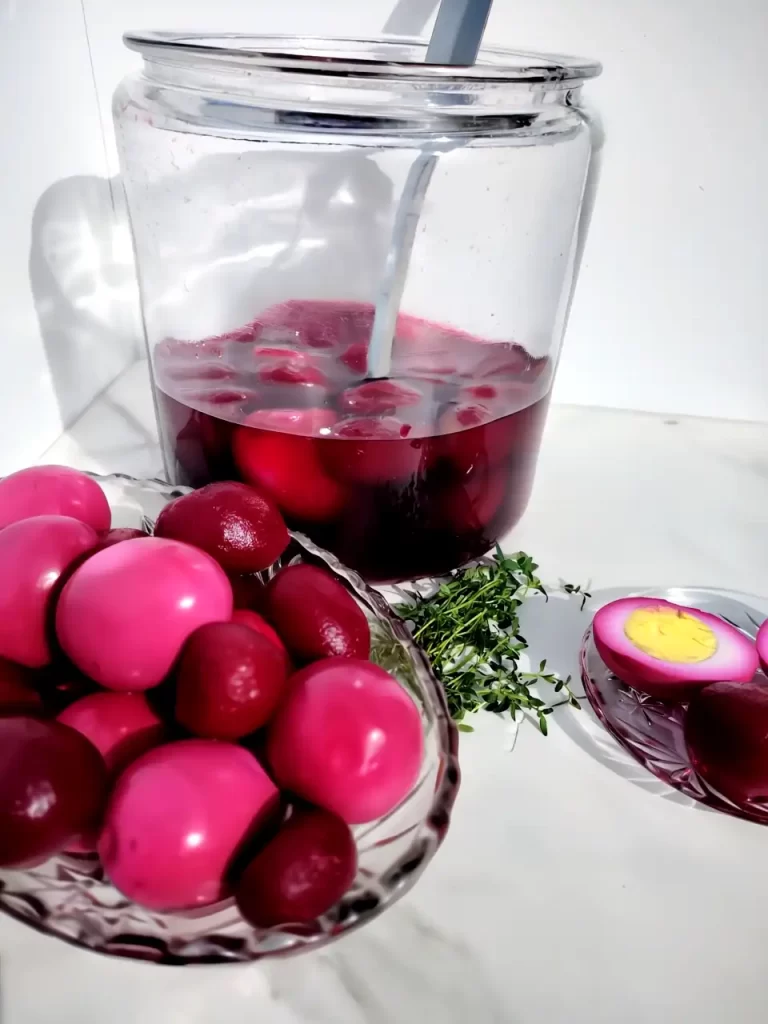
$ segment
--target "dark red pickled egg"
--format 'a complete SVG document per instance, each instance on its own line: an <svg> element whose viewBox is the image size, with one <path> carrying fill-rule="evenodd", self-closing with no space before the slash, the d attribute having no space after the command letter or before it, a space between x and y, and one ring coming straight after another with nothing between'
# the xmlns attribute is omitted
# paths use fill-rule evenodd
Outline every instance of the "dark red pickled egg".
<svg viewBox="0 0 768 1024"><path fill-rule="evenodd" d="M717 793L738 805L763 804L768 811L768 685L765 680L751 682L716 682L701 689L692 696L684 720L685 741L693 766L702 779Z"/></svg>
<svg viewBox="0 0 768 1024"><path fill-rule="evenodd" d="M271 565L284 552L289 540L287 528L280 512L272 497L245 484L236 482L215 482L175 499L162 509L155 526L155 536L168 538L190 544L208 553L229 573L243 574L261 571Z"/></svg>
<svg viewBox="0 0 768 1024"><path fill-rule="evenodd" d="M93 553L118 543L139 538L143 538L147 536L145 532L139 529L131 528L116 528L110 530L99 540Z"/></svg>
<svg viewBox="0 0 768 1024"><path fill-rule="evenodd" d="M321 568L306 564L283 567L267 585L265 611L291 653L302 663L334 656L354 658L368 658L370 651L370 629L364 613L343 585Z"/></svg>
<svg viewBox="0 0 768 1024"><path fill-rule="evenodd" d="M0 480L0 529L12 523L29 518L44 515L64 516L78 520L88 525L98 533L110 529L111 513L106 496L96 481L83 472L63 466L45 465L23 469Z"/></svg>
<svg viewBox="0 0 768 1024"><path fill-rule="evenodd" d="M248 626L235 622L222 622L203 625L189 637L183 649L176 668L175 719L196 736L212 739L236 740L258 730L269 720L285 687L287 664L285 655L273 640Z"/></svg>
<svg viewBox="0 0 768 1024"><path fill-rule="evenodd" d="M117 690L144 690L159 684L169 672L189 634L206 622L229 621L233 610L232 588L226 575L210 554L186 544L166 538L148 537L106 548L86 560L74 573L63 588L56 607L56 633L64 653L84 674L107 688Z"/></svg>
<svg viewBox="0 0 768 1024"><path fill-rule="evenodd" d="M43 702L39 693L35 688L35 673L4 658L0 658L0 716L30 715L34 716L43 713Z"/></svg>
<svg viewBox="0 0 768 1024"><path fill-rule="evenodd" d="M317 808L301 808L295 810L278 832L257 854L242 873L235 892L238 908L245 919L256 928L267 928L291 924L309 924L330 910L349 889L354 880L357 867L357 851L350 829L343 820L331 813Z"/></svg>
<svg viewBox="0 0 768 1024"><path fill-rule="evenodd" d="M0 656L31 668L40 668L49 663L52 657L48 634L53 603L63 574L72 567L81 556L95 546L98 538L92 527L74 518L55 515L42 515L14 522L0 531Z"/></svg>
<svg viewBox="0 0 768 1024"><path fill-rule="evenodd" d="M411 697L387 671L367 661L347 658L328 658L305 668L291 677L283 699L268 728L267 753L277 784L302 798L336 814L351 825L371 821L389 812L403 800L417 780L424 751L421 717Z"/></svg>
<svg viewBox="0 0 768 1024"><path fill-rule="evenodd" d="M685 700L697 689L725 678L735 682L746 682L752 679L758 667L757 651L752 640L718 616L656 598L630 597L611 602L598 610L593 621L593 635L598 652L609 669L625 683L661 700Z"/></svg>
<svg viewBox="0 0 768 1024"><path fill-rule="evenodd" d="M318 441L311 437L254 429L247 419L244 425L237 428L233 436L233 452L237 467L243 478L255 487L265 490L273 497L284 514L301 520L321 522L334 518L345 505L346 491L325 468L318 452Z"/></svg>
<svg viewBox="0 0 768 1024"><path fill-rule="evenodd" d="M229 895L228 871L241 846L271 824L279 810L279 792L253 754L236 744L194 738L156 747L132 763L121 775L110 797L99 842L99 854L109 879L126 897L157 912L189 909L215 903Z"/></svg>
<svg viewBox="0 0 768 1024"><path fill-rule="evenodd" d="M79 699L92 693L97 690L97 685L58 653L53 662L35 674L35 685L42 698L46 711L54 716Z"/></svg>
<svg viewBox="0 0 768 1024"><path fill-rule="evenodd" d="M287 665L290 661L287 649L279 635L272 625L258 613L250 609L236 608L232 616L231 621L247 627L262 635L276 646L284 655Z"/></svg>
<svg viewBox="0 0 768 1024"><path fill-rule="evenodd" d="M233 592L234 604L235 609L251 609L258 610L263 603L265 586L256 574L245 574L243 575L233 575L229 577Z"/></svg>
<svg viewBox="0 0 768 1024"><path fill-rule="evenodd" d="M107 792L107 774L103 760L94 746L76 731L55 721L44 721L29 717L0 718L0 867L23 866L59 853L80 833L94 826L99 819Z"/></svg>
<svg viewBox="0 0 768 1024"><path fill-rule="evenodd" d="M516 429L513 421L503 417L494 419L494 413L487 407L479 403L451 406L439 419L440 436L436 441L436 449L440 456L451 460L457 474L462 477L474 469L505 463L515 442Z"/></svg>
<svg viewBox="0 0 768 1024"><path fill-rule="evenodd" d="M502 507L510 482L508 473L502 468L492 470L480 465L463 479L452 484L440 494L436 504L436 520L440 525L451 529L458 533L479 531L487 528ZM522 497L519 490L515 490L518 498Z"/></svg>

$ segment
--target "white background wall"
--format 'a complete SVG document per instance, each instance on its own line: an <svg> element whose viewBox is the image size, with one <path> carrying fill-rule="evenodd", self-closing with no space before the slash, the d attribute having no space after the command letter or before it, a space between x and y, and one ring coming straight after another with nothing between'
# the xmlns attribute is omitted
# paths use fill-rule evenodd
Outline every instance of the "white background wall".
<svg viewBox="0 0 768 1024"><path fill-rule="evenodd" d="M768 87L760 61L768 33L768 4L761 0L553 0L496 0L486 37L489 42L597 56L605 64L605 75L584 92L601 113L606 136L597 201L557 386L560 401L768 421L768 337L763 267L768 267L768 141L764 127ZM109 108L113 87L138 59L121 46L121 32L130 27L355 34L381 31L395 1L289 0L280 5L249 0L63 0L0 0L0 160L5 186L0 203L0 292L4 319L0 422L6 442L0 470L34 457L135 352L136 325L131 316L132 287L122 239L113 245L109 177L116 173ZM394 27L411 31L421 25L430 0L400 0Z"/></svg>

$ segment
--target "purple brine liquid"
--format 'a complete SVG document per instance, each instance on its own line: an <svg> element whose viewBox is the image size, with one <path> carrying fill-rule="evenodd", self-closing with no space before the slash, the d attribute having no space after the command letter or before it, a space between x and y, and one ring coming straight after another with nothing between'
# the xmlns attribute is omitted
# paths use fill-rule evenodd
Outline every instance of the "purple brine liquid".
<svg viewBox="0 0 768 1024"><path fill-rule="evenodd" d="M488 342L447 327L407 316L399 317L389 378L365 380L367 345L373 319L372 306L341 302L294 301L270 308L253 323L228 335L196 342L162 341L155 350L154 367L159 415L166 462L174 482L194 486L221 479L241 479L273 494L291 527L305 533L371 581L393 581L443 573L481 555L521 517L528 500L548 403L552 366L547 358L534 359L520 345Z"/></svg>

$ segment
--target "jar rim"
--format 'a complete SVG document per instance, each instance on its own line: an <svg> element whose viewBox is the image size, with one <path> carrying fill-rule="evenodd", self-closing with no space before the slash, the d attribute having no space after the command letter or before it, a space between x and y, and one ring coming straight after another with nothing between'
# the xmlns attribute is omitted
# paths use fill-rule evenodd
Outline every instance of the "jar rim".
<svg viewBox="0 0 768 1024"><path fill-rule="evenodd" d="M427 44L423 39L404 37L321 37L317 36L186 33L159 31L129 31L122 36L126 46L147 58L223 64L318 75L371 79L386 78L459 84L463 82L546 83L578 82L598 76L603 69L599 62L573 56L514 50L490 46L482 46L476 64L469 66L425 64Z"/></svg>

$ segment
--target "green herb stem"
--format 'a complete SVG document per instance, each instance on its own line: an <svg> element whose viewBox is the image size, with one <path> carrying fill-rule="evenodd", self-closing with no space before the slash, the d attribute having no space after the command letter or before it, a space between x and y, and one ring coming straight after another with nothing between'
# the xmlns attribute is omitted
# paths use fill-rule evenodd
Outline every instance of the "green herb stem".
<svg viewBox="0 0 768 1024"><path fill-rule="evenodd" d="M398 613L410 623L413 636L421 644L444 688L451 714L465 732L472 728L462 721L466 714L482 709L500 713L509 712L514 721L519 713L534 716L543 735L548 734L547 718L555 707L565 703L577 709L581 706L570 688L571 678L562 679L557 674L546 672L546 661L542 661L537 672L521 671L518 666L521 655L528 647L520 632L518 609L530 594L548 595L536 574L538 565L524 552L506 556L497 545L493 559L455 572L430 598L414 594L412 600L397 607ZM551 685L564 699L551 706L535 694L534 688L542 682ZM564 583L564 593L580 596L582 609L590 595L583 587Z"/></svg>

